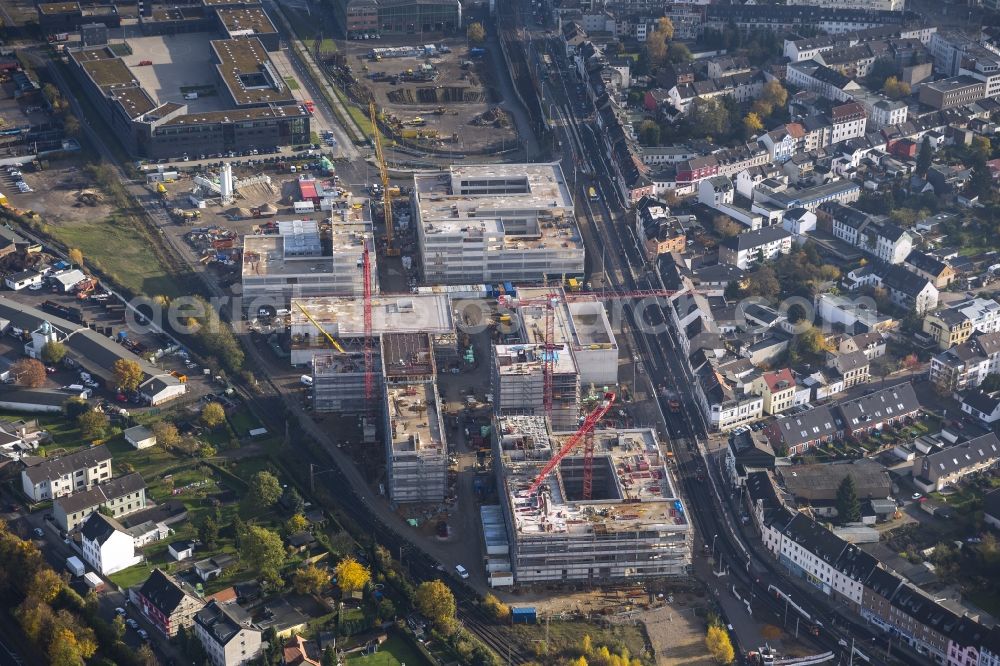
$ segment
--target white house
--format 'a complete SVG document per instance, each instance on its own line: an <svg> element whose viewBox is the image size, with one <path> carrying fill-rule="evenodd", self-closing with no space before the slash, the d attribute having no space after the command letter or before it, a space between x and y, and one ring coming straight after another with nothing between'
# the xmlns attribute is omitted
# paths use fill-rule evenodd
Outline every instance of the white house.
<svg viewBox="0 0 1000 666"><path fill-rule="evenodd" d="M258 657L261 651L261 630L253 626L245 613L237 615L238 608L234 609L213 600L194 615L195 633L201 642L213 666L243 666Z"/></svg>
<svg viewBox="0 0 1000 666"><path fill-rule="evenodd" d="M963 412L972 416L988 426L1000 420L1000 393L988 393L975 389L967 392L961 398L961 408Z"/></svg>
<svg viewBox="0 0 1000 666"><path fill-rule="evenodd" d="M81 533L82 558L99 573L106 576L134 565L141 561L141 556L135 554L135 546L133 537L126 533L120 524L115 520L99 513L93 513L84 524Z"/></svg>
<svg viewBox="0 0 1000 666"><path fill-rule="evenodd" d="M795 243L800 244L804 243L806 239L805 235L815 230L817 221L815 213L804 208L795 208L785 212L782 221L782 225L785 230L791 234Z"/></svg>
<svg viewBox="0 0 1000 666"><path fill-rule="evenodd" d="M106 446L102 445L81 450L61 457L42 459L32 459L22 471L22 489L29 498L36 502L53 499L76 492L89 489L95 485L109 480L112 476L111 461L112 457Z"/></svg>
<svg viewBox="0 0 1000 666"><path fill-rule="evenodd" d="M736 266L742 269L746 269L755 264L773 259L783 254L787 254L791 252L792 235L782 227L765 227L754 231L748 231L722 241L719 245L719 262Z"/></svg>
<svg viewBox="0 0 1000 666"><path fill-rule="evenodd" d="M25 288L35 285L41 285L43 278L42 274L32 270L27 270L20 272L11 274L4 277L4 283L7 288L15 291L19 291Z"/></svg>
<svg viewBox="0 0 1000 666"><path fill-rule="evenodd" d="M139 425L124 430L124 436L127 442L136 449L144 449L156 445L156 436L150 429L140 425Z"/></svg>
<svg viewBox="0 0 1000 666"><path fill-rule="evenodd" d="M848 544L827 529L804 514L797 514L783 530L778 559L790 572L803 578L827 594L831 593L836 570L834 566Z"/></svg>

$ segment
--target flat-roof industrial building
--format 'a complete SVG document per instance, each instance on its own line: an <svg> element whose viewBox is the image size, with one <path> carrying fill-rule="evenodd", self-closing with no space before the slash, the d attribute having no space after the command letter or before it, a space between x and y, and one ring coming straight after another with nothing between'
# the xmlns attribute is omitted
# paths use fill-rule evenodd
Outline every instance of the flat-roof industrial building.
<svg viewBox="0 0 1000 666"><path fill-rule="evenodd" d="M105 46L67 50L70 66L86 94L132 155L151 158L174 158L184 155L212 154L310 142L310 114L297 100L288 82L279 74L268 53L278 49L278 32L260 7L232 8L210 8L193 7L154 11L151 15L142 17L145 36L130 37L126 51Z"/></svg>
<svg viewBox="0 0 1000 666"><path fill-rule="evenodd" d="M556 163L527 164L456 165L444 172L415 174L412 204L425 282L435 284L467 284L471 282L510 281L539 284L548 278L557 281L570 277L582 277L584 270L584 244L575 218L573 197L560 165Z"/></svg>
<svg viewBox="0 0 1000 666"><path fill-rule="evenodd" d="M594 433L593 483L591 500L583 500L583 451L565 457L533 496L526 494L535 478L572 433L550 433L542 417L518 416L497 418L494 451L500 501L508 536L510 570L517 585L559 582L595 583L688 575L692 554L692 532L685 505L676 491L652 429L598 430ZM486 566L492 572L504 565L502 556L493 556Z"/></svg>

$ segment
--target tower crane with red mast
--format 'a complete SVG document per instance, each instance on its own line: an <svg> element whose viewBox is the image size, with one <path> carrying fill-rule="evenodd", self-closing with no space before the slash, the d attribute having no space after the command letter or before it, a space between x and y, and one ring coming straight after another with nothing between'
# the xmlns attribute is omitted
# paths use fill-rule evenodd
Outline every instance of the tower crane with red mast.
<svg viewBox="0 0 1000 666"><path fill-rule="evenodd" d="M544 481L565 457L584 439L594 430L600 421L608 412L614 404L616 397L615 393L607 392L601 402L586 418L578 430L569 438L558 452L551 458L532 483L527 492L528 497L535 494ZM592 489L592 464L588 470L585 464L584 477L584 487L590 486ZM593 447L591 442L590 449L590 456L592 461Z"/></svg>
<svg viewBox="0 0 1000 666"><path fill-rule="evenodd" d="M375 373L373 357L372 320L372 280L370 254L367 242L365 242L362 259L363 267L363 294L364 356L365 374L364 379L365 397L369 412L374 411L375 399Z"/></svg>

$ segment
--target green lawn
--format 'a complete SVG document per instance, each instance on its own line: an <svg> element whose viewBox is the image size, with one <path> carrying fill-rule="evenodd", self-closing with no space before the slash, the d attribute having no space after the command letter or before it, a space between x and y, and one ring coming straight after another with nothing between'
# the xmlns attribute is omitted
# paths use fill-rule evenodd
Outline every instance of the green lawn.
<svg viewBox="0 0 1000 666"><path fill-rule="evenodd" d="M78 221L65 225L47 225L45 231L69 247L79 248L83 254L86 262L93 265L118 283L136 293L144 293L151 296L159 295L178 296L182 294L180 285L175 277L170 276L140 232L136 228L139 222L127 216L114 216L107 218Z"/></svg>
<svg viewBox="0 0 1000 666"><path fill-rule="evenodd" d="M250 430L261 427L260 421L244 406L228 414L227 417L230 425L238 437L246 437Z"/></svg>
<svg viewBox="0 0 1000 666"><path fill-rule="evenodd" d="M431 666L427 659L401 635L394 633L378 648L376 653L363 656L359 653L354 653L346 657L347 663L359 666L399 666L403 664L407 666Z"/></svg>
<svg viewBox="0 0 1000 666"><path fill-rule="evenodd" d="M80 437L78 428L73 424L60 415L39 415L11 412L0 412L0 420L11 422L22 420L36 420L40 428L48 432L52 437L52 443L39 447L39 455L49 455L59 450L70 452L87 446L88 442L83 441Z"/></svg>
<svg viewBox="0 0 1000 666"><path fill-rule="evenodd" d="M284 79L290 90L296 90L300 89L300 85L295 77L288 76L283 78Z"/></svg>
<svg viewBox="0 0 1000 666"><path fill-rule="evenodd" d="M146 580L152 572L152 566L147 563L141 563L110 575L109 578L117 585L124 590L140 584Z"/></svg>

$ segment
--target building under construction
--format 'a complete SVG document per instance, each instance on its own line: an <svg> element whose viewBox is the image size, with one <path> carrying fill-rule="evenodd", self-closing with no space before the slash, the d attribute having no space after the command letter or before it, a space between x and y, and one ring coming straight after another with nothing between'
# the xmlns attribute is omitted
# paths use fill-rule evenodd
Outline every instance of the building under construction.
<svg viewBox="0 0 1000 666"><path fill-rule="evenodd" d="M447 448L442 414L438 399L435 364L428 334L397 334L384 334L381 341L382 371L385 379L386 399L384 414L387 492L394 503L435 503L444 500L447 487Z"/></svg>
<svg viewBox="0 0 1000 666"><path fill-rule="evenodd" d="M515 307L522 340L530 344L540 344L545 342L547 309L551 304L553 321L551 344L568 346L575 360L581 385L585 390L592 385L599 387L614 386L618 381L619 349L604 304L592 295L573 295L568 299L562 288L540 288L520 287L516 299L505 298L502 306Z"/></svg>
<svg viewBox="0 0 1000 666"><path fill-rule="evenodd" d="M278 309L286 307L292 298L325 295L362 296L364 288L363 255L367 245L370 260L374 260L375 254L370 225L366 223L350 224L339 219L336 225L324 223L324 230L331 242L326 249L319 225L313 220L278 221L276 234L249 235L245 237L242 270L243 303L246 310L255 314L263 305ZM372 267L372 292L378 291L375 284L377 271Z"/></svg>
<svg viewBox="0 0 1000 666"><path fill-rule="evenodd" d="M581 451L564 458L533 495L527 494L539 473L573 433L549 433L543 417L514 416L497 418L494 456L501 506L507 528L511 569L517 586L554 582L597 583L687 575L692 559L692 532L685 507L674 486L652 429L602 430L594 431L591 500L584 500L584 459Z"/></svg>
<svg viewBox="0 0 1000 666"><path fill-rule="evenodd" d="M290 307L291 361L292 365L309 365L316 354L328 354L332 351L326 337L316 329L317 325L342 344L349 351L353 349L361 350L365 332L364 321L364 300L360 298L338 297L294 298ZM387 333L424 333L430 335L433 351L439 364L457 356L457 338L450 300L445 294L408 294L404 295L376 295L371 298L372 334L376 339Z"/></svg>
<svg viewBox="0 0 1000 666"><path fill-rule="evenodd" d="M571 353L566 345L557 345L549 351L541 344L493 345L491 381L495 416L524 415L545 416L545 369L547 357L551 367L551 421L555 430L575 430L578 425L580 412L580 382L578 369Z"/></svg>
<svg viewBox="0 0 1000 666"><path fill-rule="evenodd" d="M572 193L559 163L456 165L444 172L415 174L411 199L425 282L432 284L462 284L508 280L523 283L540 283L547 278L556 280L582 276L584 272L584 244L575 218Z"/></svg>

